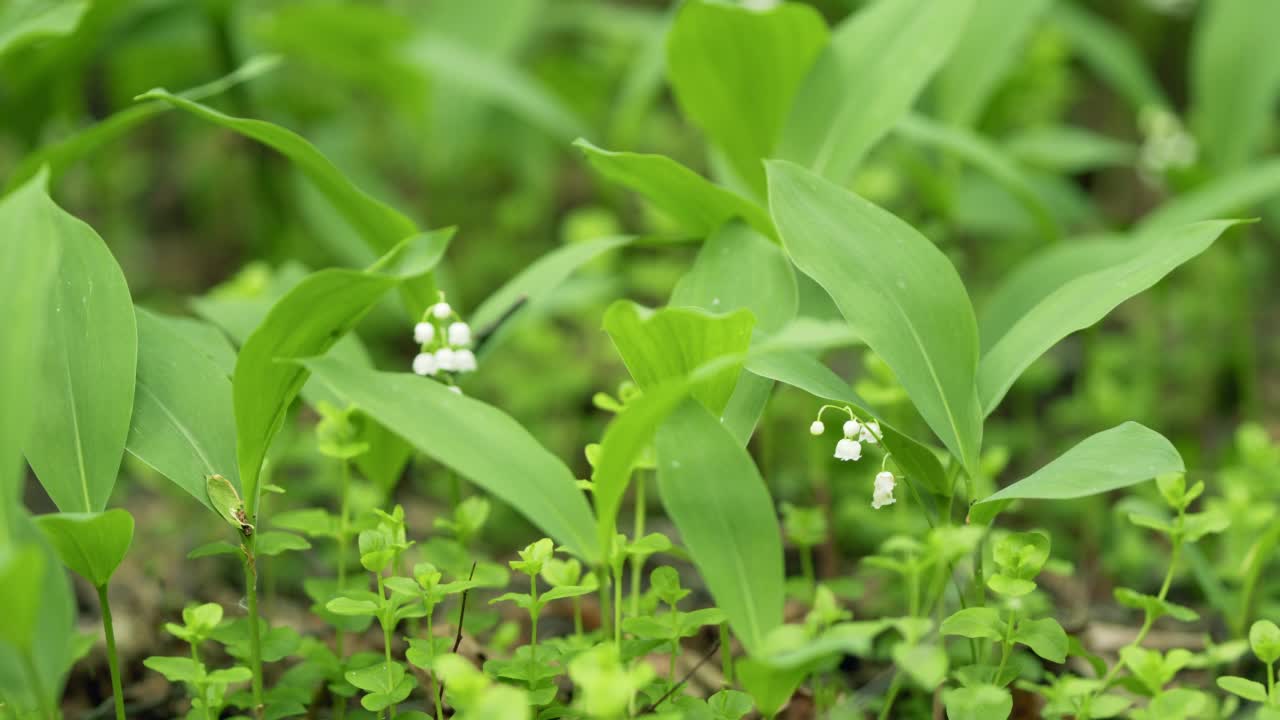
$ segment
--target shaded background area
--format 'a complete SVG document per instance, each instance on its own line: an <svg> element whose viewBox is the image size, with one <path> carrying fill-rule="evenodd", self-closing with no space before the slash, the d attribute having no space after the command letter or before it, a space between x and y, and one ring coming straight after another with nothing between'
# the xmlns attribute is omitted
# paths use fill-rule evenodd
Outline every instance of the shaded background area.
<svg viewBox="0 0 1280 720"><path fill-rule="evenodd" d="M0 175L7 184L33 151L137 106L133 97L156 86L181 91L213 80L264 54L282 58L277 68L207 101L230 114L271 120L306 136L363 188L428 227L460 227L440 276L451 302L466 313L531 262L556 247L619 233L664 235L674 226L640 200L595 176L571 143L582 136L605 148L666 154L713 176L717 162L672 99L664 73L665 33L674 9L669 3L548 0L239 3L228 0L98 0L72 35L35 42L0 57ZM879 145L854 182L855 189L914 224L950 254L981 307L1000 278L1037 250L1089 234L1125 229L1164 203L1233 177L1280 186L1280 138L1273 92L1270 124L1244 149L1200 120L1215 91L1192 62L1213 1L1057 2L1008 31L1018 48L985 97L955 104L937 81L920 105L980 131L1016 169L1033 201L1018 196L996 170L895 134ZM1280 201L1273 190L1234 210L1239 217L1259 217L1093 328L1063 341L1016 385L988 431L986 470L1001 483L1017 479L1091 432L1132 418L1168 436L1239 521L1215 552L1237 560L1255 531L1272 521L1280 488L1280 305ZM126 272L135 300L171 312L190 312L194 296L255 296L298 266L361 265L371 259L365 246L287 162L258 146L179 112L161 112L118 133L64 172L51 187L55 200L100 232ZM465 389L512 414L583 477L590 472L582 447L597 440L609 416L591 404L595 392L615 390L626 374L599 326L604 307L619 296L660 305L694 256L693 244L636 246L595 260L545 302L520 315ZM217 561L187 561L184 554L216 533L166 481L129 461L112 502L139 518L139 540L119 584L121 650L134 660L160 650L159 624L191 599L239 602ZM867 508L867 468L831 468L805 430L817 403L798 392L780 389L751 448L778 501L811 502L815 476L830 473L830 506L838 541L826 566L829 573L917 519ZM1083 607L1110 600L1111 578L1147 572L1145 536L1114 520L1143 499L1140 492L1117 504L1114 497L1037 508L1015 521L1061 529L1062 554L1078 563L1072 591ZM276 482L290 489L284 507L322 503L333 472L310 459L312 417L304 413L278 442ZM831 353L827 361L900 426L929 435L886 368L857 349ZM425 529L451 492L430 463L417 461L396 488L365 487L367 507L399 499ZM414 349L408 324L387 303L359 328L381 368L407 368ZM510 510L498 508L485 539L497 555L526 542L532 531ZM296 611L301 569L282 562L267 591L275 615ZM1109 34L1156 80L1152 88L1089 43ZM1077 149L1041 131L1066 125L1094 131ZM861 6L860 2L813 2L833 24ZM84 706L100 700L105 671L79 685ZM26 503L36 513L52 507L32 480ZM1199 597L1207 568L1194 570L1180 590ZM827 306L815 285L801 284L814 313ZM1068 239L1047 238L1039 209ZM1229 79L1280 85L1279 69L1268 76ZM874 613L875 592L861 598ZM1280 612L1274 595L1262 607ZM96 607L83 586L84 608Z"/></svg>

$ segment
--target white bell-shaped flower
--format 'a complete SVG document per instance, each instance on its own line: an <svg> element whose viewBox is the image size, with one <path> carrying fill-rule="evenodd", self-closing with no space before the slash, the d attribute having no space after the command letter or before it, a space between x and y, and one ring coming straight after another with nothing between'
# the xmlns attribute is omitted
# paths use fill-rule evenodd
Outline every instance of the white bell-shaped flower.
<svg viewBox="0 0 1280 720"><path fill-rule="evenodd" d="M415 374L423 376L431 376L436 374L438 370L438 366L435 356L431 353L420 353L413 358L412 369Z"/></svg>
<svg viewBox="0 0 1280 720"><path fill-rule="evenodd" d="M470 345L472 340L471 329L466 322L452 322L448 327L447 335L449 344L458 347L464 347Z"/></svg>
<svg viewBox="0 0 1280 720"><path fill-rule="evenodd" d="M461 388L457 386L449 386L448 390L457 395L463 395Z"/></svg>
<svg viewBox="0 0 1280 720"><path fill-rule="evenodd" d="M822 435L825 430L824 424L819 420L814 420L811 424L809 428L810 433L815 436Z"/></svg>
<svg viewBox="0 0 1280 720"><path fill-rule="evenodd" d="M855 419L851 419L844 422L842 427L843 435L848 438L854 438L858 435L862 428L861 424Z"/></svg>
<svg viewBox="0 0 1280 720"><path fill-rule="evenodd" d="M430 310L431 314L436 318L441 320L448 319L452 314L452 308L448 303L441 301L432 306Z"/></svg>
<svg viewBox="0 0 1280 720"><path fill-rule="evenodd" d="M887 471L882 471L875 477L873 493L872 508L877 509L896 503L893 493L896 486L896 481L894 475Z"/></svg>
<svg viewBox="0 0 1280 720"><path fill-rule="evenodd" d="M861 445L858 441L848 438L843 438L837 444L835 450L834 457L843 461L855 461L860 459L862 450Z"/></svg>
<svg viewBox="0 0 1280 720"><path fill-rule="evenodd" d="M441 371L456 371L456 366L455 351L450 348L441 348L435 352L434 357L437 367Z"/></svg>
<svg viewBox="0 0 1280 720"><path fill-rule="evenodd" d="M453 351L453 362L454 370L458 372L472 372L476 370L477 366L476 358L471 350L465 349L462 349Z"/></svg>
<svg viewBox="0 0 1280 720"><path fill-rule="evenodd" d="M877 444L881 431L878 421L872 419L861 428L860 437L860 441L872 444Z"/></svg>
<svg viewBox="0 0 1280 720"><path fill-rule="evenodd" d="M425 345L431 342L434 338L435 332L435 327L431 322L418 322L414 327L414 341L420 345Z"/></svg>

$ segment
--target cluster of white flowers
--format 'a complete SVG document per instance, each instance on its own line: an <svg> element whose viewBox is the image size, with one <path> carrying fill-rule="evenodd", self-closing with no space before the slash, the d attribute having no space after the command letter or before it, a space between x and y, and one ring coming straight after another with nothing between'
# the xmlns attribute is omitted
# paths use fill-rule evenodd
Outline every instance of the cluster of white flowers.
<svg viewBox="0 0 1280 720"><path fill-rule="evenodd" d="M877 420L870 420L865 423L859 421L848 407L843 408L850 418L842 424L842 436L835 446L834 457L842 461L858 461L862 456L863 444L875 445L879 443L881 438L881 429ZM894 474L883 471L877 475L874 489L872 507L877 509L894 503L893 490L895 486ZM824 406L819 412L819 418L812 422L809 429L810 433L815 436L823 435L826 428L820 417L823 411L835 408L832 406Z"/></svg>
<svg viewBox="0 0 1280 720"><path fill-rule="evenodd" d="M1185 128L1182 122L1176 115L1161 107L1150 106L1142 109L1139 114L1139 125L1144 137L1139 156L1139 170L1148 182L1158 184L1162 175L1168 171L1185 169L1195 164L1198 158L1199 150L1196 140Z"/></svg>
<svg viewBox="0 0 1280 720"><path fill-rule="evenodd" d="M414 340L420 347L420 351L413 360L412 367L414 373L423 376L436 376L442 373L466 373L475 371L477 366L475 355L470 348L472 341L471 329L441 296L441 300L427 309L422 320L414 326Z"/></svg>

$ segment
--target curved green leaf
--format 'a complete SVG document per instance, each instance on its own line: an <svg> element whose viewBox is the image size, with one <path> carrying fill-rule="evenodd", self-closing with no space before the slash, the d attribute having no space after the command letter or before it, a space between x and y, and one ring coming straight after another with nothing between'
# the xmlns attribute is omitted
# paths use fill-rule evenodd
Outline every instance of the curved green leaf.
<svg viewBox="0 0 1280 720"><path fill-rule="evenodd" d="M979 502L980 504L1020 498L1031 499L1068 499L1089 496L1133 485L1164 474L1185 471L1183 461L1175 448L1163 436L1137 423L1128 422L1089 437L1031 475L1010 485Z"/></svg>
<svg viewBox="0 0 1280 720"><path fill-rule="evenodd" d="M606 151L582 139L573 143L582 150L591 166L607 179L635 191L682 226L694 237L705 237L729 219L739 216L761 233L773 237L775 233L767 213L756 203L714 183L668 157L661 155Z"/></svg>
<svg viewBox="0 0 1280 720"><path fill-rule="evenodd" d="M404 241L367 270L325 269L307 276L278 301L240 349L233 379L233 395L237 434L237 457L249 523L255 523L259 472L272 439L282 425L289 406L300 391L309 374L305 367L281 361L323 354L354 326L388 291L431 270L454 231L448 229L424 234Z"/></svg>
<svg viewBox="0 0 1280 720"><path fill-rule="evenodd" d="M744 308L721 316L690 308L667 308L651 311L629 301L616 301L605 313L604 326L630 373L642 390L647 390L666 380L686 377L701 366L723 356L745 353L749 346L754 320L752 313ZM728 365L700 379L693 387L692 395L717 416L722 413L735 387L741 367L741 361Z"/></svg>
<svg viewBox="0 0 1280 720"><path fill-rule="evenodd" d="M569 107L541 86L536 79L514 64L456 41L442 34L434 33L422 38L408 50L407 59L434 75L446 78L455 83L459 91L476 95L508 110L556 138L565 142L587 134L587 126Z"/></svg>
<svg viewBox="0 0 1280 720"><path fill-rule="evenodd" d="M1024 129L1011 136L1004 144L1005 149L1017 160L1026 165L1062 174L1075 174L1107 167L1121 167L1133 165L1137 161L1138 149L1133 144L1104 135L1085 128L1066 125L1047 125Z"/></svg>
<svg viewBox="0 0 1280 720"><path fill-rule="evenodd" d="M124 450L133 404L137 343L132 301L124 276L107 246L91 227L62 210L47 196L42 175L7 196L0 206L0 231L24 243L53 245L60 259L51 300L45 308L43 343L39 346L40 363L33 380L36 389L32 425L24 448L29 464L59 510L91 512L103 510L114 486Z"/></svg>
<svg viewBox="0 0 1280 720"><path fill-rule="evenodd" d="M1055 4L1050 13L1052 24L1063 33L1085 64L1089 65L1100 78L1131 104L1134 110L1141 110L1149 106L1166 107L1170 105L1158 82L1151 74L1141 53L1129 37L1076 3L1060 2Z"/></svg>
<svg viewBox="0 0 1280 720"><path fill-rule="evenodd" d="M760 333L773 334L795 319L798 306L798 293L795 276L790 261L780 247L755 230L739 223L731 222L716 229L705 241L689 271L679 279L672 293L669 305L695 307L713 313L723 313L745 308L751 311L756 321L755 327Z"/></svg>
<svg viewBox="0 0 1280 720"><path fill-rule="evenodd" d="M992 94L1017 60L1026 40L1053 0L977 0L962 35L947 61L934 79L933 92L939 117L949 125L970 126L977 120Z"/></svg>
<svg viewBox="0 0 1280 720"><path fill-rule="evenodd" d="M1071 333L1093 325L1123 301L1150 287L1178 266L1204 251L1227 229L1239 221L1208 221L1184 226L1173 231L1149 234L1132 242L1132 254L1107 268L1073 278L1055 289L1023 314L983 355L978 369L978 388L984 415L992 412L1020 374L1036 359L1060 340Z"/></svg>
<svg viewBox="0 0 1280 720"><path fill-rule="evenodd" d="M0 7L0 55L42 38L70 35L75 31L89 6L87 1L72 2L65 0L13 0Z"/></svg>
<svg viewBox="0 0 1280 720"><path fill-rule="evenodd" d="M829 46L819 55L798 93L782 132L777 155L797 163L836 183L846 183L863 157L913 105L918 95L953 49L962 34L973 5L973 0L877 0L844 22L833 32Z"/></svg>
<svg viewBox="0 0 1280 720"><path fill-rule="evenodd" d="M770 207L784 245L798 268L819 283L831 296L853 329L890 366L930 427L967 469L976 468L983 427L974 383L978 352L977 329L969 299L956 270L933 243L891 213L789 162L769 162Z"/></svg>
<svg viewBox="0 0 1280 720"><path fill-rule="evenodd" d="M8 192L37 174L42 167L48 166L51 182L55 182L68 167L102 147L118 139L140 124L170 107L166 102L154 101L133 106L118 112L63 139L42 145L21 160L5 182L3 192ZM179 93L181 97L194 100L217 95L234 86L260 76L279 65L279 58L275 56L258 56L249 59L241 67L224 77L204 85Z"/></svg>
<svg viewBox="0 0 1280 720"><path fill-rule="evenodd" d="M665 510L680 531L682 539L714 599L749 652L755 653L763 647L766 636L783 621L784 579L781 535L769 491L747 452L718 420L698 403L687 399L663 423L654 439L658 460L658 486Z"/></svg>
<svg viewBox="0 0 1280 720"><path fill-rule="evenodd" d="M1280 195L1280 157L1217 178L1195 189L1169 200L1143 218L1137 227L1142 231L1174 227L1219 216L1237 213L1250 209Z"/></svg>
<svg viewBox="0 0 1280 720"><path fill-rule="evenodd" d="M66 567L85 578L96 588L105 587L128 551L133 538L134 518L124 509L112 509L101 513L62 513L37 516L35 521Z"/></svg>
<svg viewBox="0 0 1280 720"><path fill-rule="evenodd" d="M1018 200L1034 218L1041 233L1047 239L1056 239L1060 234L1054 216L1026 173L1000 148L976 133L957 127L949 127L934 122L921 115L907 114L895 128L894 132L904 138L919 144L937 147L966 161L989 176Z"/></svg>
<svg viewBox="0 0 1280 720"><path fill-rule="evenodd" d="M68 577L37 527L25 513L20 513L12 527L14 543L0 543L0 586L6 589L0 598L0 667L0 694L17 717L28 718L43 717L42 707L58 707L68 672L78 653L76 646L81 643L76 628L76 609ZM34 600L34 619L29 613ZM33 678L30 673L33 669L38 677Z"/></svg>
<svg viewBox="0 0 1280 720"><path fill-rule="evenodd" d="M238 133L270 147L290 160L314 185L362 238L375 253L385 254L419 231L414 222L388 205L362 191L343 175L333 163L301 136L287 129L265 121L236 117L225 114L188 98L157 88L138 96L136 100L161 100L203 119ZM411 317L415 316L438 298L434 281L428 273L404 287Z"/></svg>
<svg viewBox="0 0 1280 720"><path fill-rule="evenodd" d="M0 545L9 540L21 498L25 469L22 459L22 448L33 414L34 387L30 380L37 371L44 330L44 318L56 277L58 248L52 243L30 242L23 232L26 222L18 208L4 201L0 203L0 266L6 269L7 278L0 285L0 317L5 318L5 336L24 340L0 343L0 405Z"/></svg>
<svg viewBox="0 0 1280 720"><path fill-rule="evenodd" d="M1275 29L1280 26L1280 4L1269 0L1236 0L1232 2L1206 3L1197 17L1192 40L1190 76L1193 108L1191 121L1208 157L1219 170L1233 170L1245 165L1261 148L1275 125L1280 89L1280 55L1275 48Z"/></svg>
<svg viewBox="0 0 1280 720"><path fill-rule="evenodd" d="M486 403L454 393L438 382L408 374L388 373L359 368L326 357L306 360L302 363L345 402L350 403L427 454L503 500L556 540L589 562L598 563L603 555L595 536L591 511L571 472L513 419Z"/></svg>
<svg viewBox="0 0 1280 720"><path fill-rule="evenodd" d="M523 304L532 304L562 283L571 274L583 265L605 252L628 245L635 239L626 236L602 238L582 243L572 243L548 253L523 270L484 301L471 316L471 324L483 334L493 332L504 318ZM486 350L492 347L492 341L488 341L484 346Z"/></svg>
<svg viewBox="0 0 1280 720"><path fill-rule="evenodd" d="M1074 279L1114 266L1133 255L1135 245L1127 238L1118 234L1074 238L1041 251L1010 271L986 300L982 303L983 309L979 314L979 327L982 352L986 352L1024 316L1053 292Z"/></svg>
<svg viewBox="0 0 1280 720"><path fill-rule="evenodd" d="M190 340L194 327L213 328L182 318L164 317L138 307L137 318L139 348L136 392L127 447L129 452L185 490L207 507L211 507L205 490L206 478L211 475L221 475L239 486L235 439L236 427L232 401L232 383L226 371Z"/></svg>
<svg viewBox="0 0 1280 720"><path fill-rule="evenodd" d="M667 38L667 69L674 95L687 118L704 130L712 142L724 151L736 174L758 193L765 189L761 159L771 155L795 95L812 63L827 41L827 25L815 9L798 3L782 3L761 11L727 3L692 0L681 7Z"/></svg>

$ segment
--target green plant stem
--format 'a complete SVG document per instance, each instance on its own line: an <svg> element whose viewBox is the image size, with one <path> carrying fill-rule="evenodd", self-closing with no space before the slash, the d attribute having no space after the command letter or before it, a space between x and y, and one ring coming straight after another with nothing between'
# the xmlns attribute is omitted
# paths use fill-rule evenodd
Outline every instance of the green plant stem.
<svg viewBox="0 0 1280 720"><path fill-rule="evenodd" d="M1254 614L1256 601L1256 590L1263 569L1273 556L1274 549L1280 542L1280 524L1273 524L1256 543L1249 556L1249 562L1241 589L1241 605L1239 611L1231 622L1234 637L1243 638Z"/></svg>
<svg viewBox="0 0 1280 720"><path fill-rule="evenodd" d="M1267 668L1266 672L1267 676L1267 682L1268 698L1269 702L1273 702L1272 699L1276 697L1274 690L1275 690L1275 678L1274 663L1267 663Z"/></svg>
<svg viewBox="0 0 1280 720"><path fill-rule="evenodd" d="M734 680L734 669L730 630L727 622L722 622L719 627L720 633L720 648L722 667L722 674L726 687L732 687Z"/></svg>
<svg viewBox="0 0 1280 720"><path fill-rule="evenodd" d="M350 510L349 505L350 468L349 459L340 459L340 504L339 525L337 541L337 588L340 593L345 590L347 579L347 557L349 553ZM335 652L340 664L345 662L345 631L335 627ZM334 705L333 711L335 720L344 720L347 702L346 698L334 693L333 701Z"/></svg>
<svg viewBox="0 0 1280 720"><path fill-rule="evenodd" d="M1157 597L1161 602L1165 599L1170 588L1178 560L1181 554L1182 542L1175 534L1169 565ZM1103 678L1097 691L1087 698L1077 718L1083 718L1088 717L1088 712L1091 702L1098 693L1103 692L1109 687L1124 664L1124 659L1118 659ZM1120 650L1120 656L1123 658L1123 649L1130 647L1139 647L1151 629L1155 618L1147 610L1144 614L1144 621L1139 631L1133 640Z"/></svg>
<svg viewBox="0 0 1280 720"><path fill-rule="evenodd" d="M432 668L428 670L436 720L443 720L443 713L441 687L436 677L434 669L435 651L433 623L433 615L434 607L429 607L426 614L427 636Z"/></svg>
<svg viewBox="0 0 1280 720"><path fill-rule="evenodd" d="M123 695L114 630L108 596L107 585L103 584L97 588L106 643L109 669L112 686L114 703L117 720L126 720L123 699Z"/></svg>
<svg viewBox="0 0 1280 720"><path fill-rule="evenodd" d="M256 557L256 533L250 532L242 541L245 587L249 627L251 684L254 716L262 719L264 708L260 618L258 605Z"/></svg>
<svg viewBox="0 0 1280 720"><path fill-rule="evenodd" d="M1016 609L1010 609L1008 624L1005 637L1002 642L1002 650L1001 659L994 678L994 681L998 684L1012 651L1013 641L1012 639L1016 624Z"/></svg>
<svg viewBox="0 0 1280 720"><path fill-rule="evenodd" d="M897 696L901 689L902 680L902 676L900 672L895 669L891 682L889 690L885 698L884 703L878 716L878 720L887 720L890 716L890 711Z"/></svg>
<svg viewBox="0 0 1280 720"><path fill-rule="evenodd" d="M643 537L645 529L646 512L645 495L645 476L638 471L635 480L633 542ZM637 617L640 613L640 588L645 557L638 553L631 556L631 580L629 617Z"/></svg>
<svg viewBox="0 0 1280 720"><path fill-rule="evenodd" d="M615 575L613 584L614 586L614 631L615 644L619 649L621 648L622 624L622 590L621 567L619 565L618 571Z"/></svg>
<svg viewBox="0 0 1280 720"><path fill-rule="evenodd" d="M584 631L581 597L574 597L572 600L574 627L575 635L582 635Z"/></svg>
<svg viewBox="0 0 1280 720"><path fill-rule="evenodd" d="M392 682L392 661L391 656L392 632L394 625L390 618L380 616L379 620L383 631L384 647L384 657L388 688L395 688ZM387 599L382 574L382 572L374 573L378 593L380 600L385 603ZM393 703L389 708L388 717L396 717L396 707Z"/></svg>
<svg viewBox="0 0 1280 720"><path fill-rule="evenodd" d="M537 603L538 597L536 575L530 575L530 593L532 601L529 611L531 622L530 657L529 682L530 690L534 689L537 665L537 658L538 612Z"/></svg>

